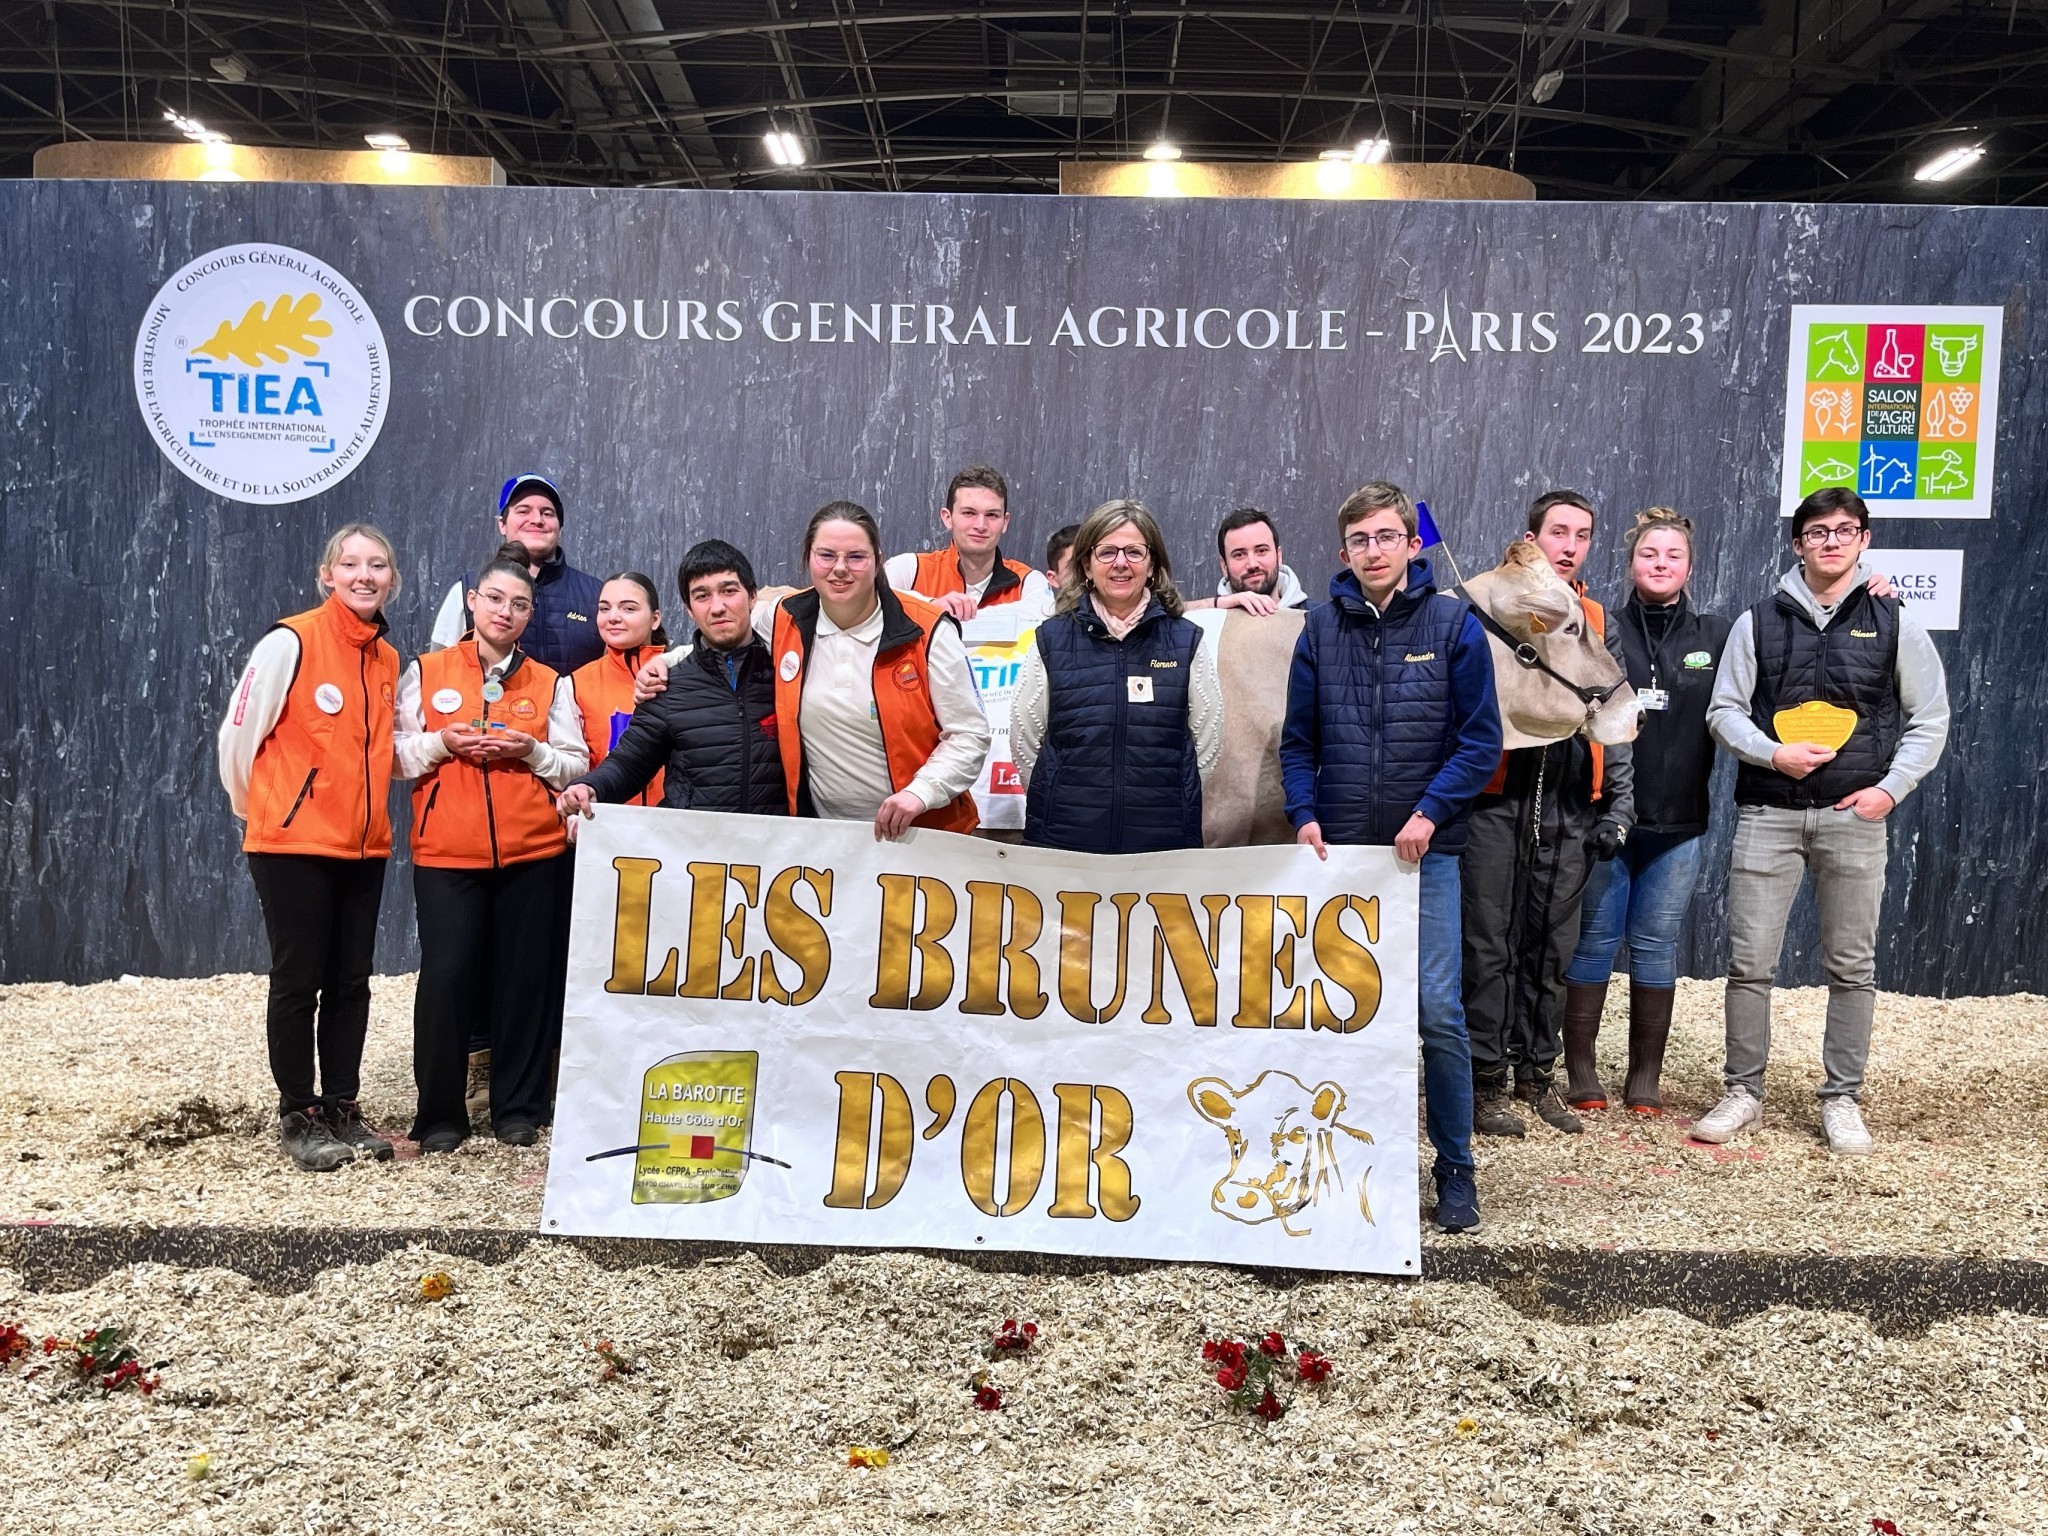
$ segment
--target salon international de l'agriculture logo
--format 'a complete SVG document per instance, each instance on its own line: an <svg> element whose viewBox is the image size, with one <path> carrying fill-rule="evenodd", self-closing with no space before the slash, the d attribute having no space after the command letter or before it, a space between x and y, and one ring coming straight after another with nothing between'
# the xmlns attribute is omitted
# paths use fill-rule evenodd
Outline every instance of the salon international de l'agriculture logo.
<svg viewBox="0 0 2048 1536"><path fill-rule="evenodd" d="M386 342L372 309L345 276L320 259L290 247L255 243L217 248L194 259L162 285L143 316L133 356L137 402L158 449L189 479L224 498L258 505L297 502L334 487L364 461L382 429L391 388Z"/></svg>
<svg viewBox="0 0 2048 1536"><path fill-rule="evenodd" d="M1812 492L1833 486L1854 489L1878 516L1989 517L2002 335L2002 310L1993 306L1795 306L1789 347L1781 510L1788 513Z"/></svg>

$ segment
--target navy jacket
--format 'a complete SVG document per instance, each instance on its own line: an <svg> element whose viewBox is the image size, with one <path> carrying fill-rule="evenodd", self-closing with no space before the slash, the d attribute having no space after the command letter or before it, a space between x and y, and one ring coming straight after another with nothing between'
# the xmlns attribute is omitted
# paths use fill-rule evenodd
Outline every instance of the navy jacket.
<svg viewBox="0 0 2048 1536"><path fill-rule="evenodd" d="M1035 638L1048 681L1048 725L1027 791L1025 844L1096 853L1138 853L1202 846L1202 792L1189 716L1192 670L1202 631L1192 621L1169 615L1155 597L1145 615L1122 641L1112 639L1089 603L1040 625Z"/></svg>
<svg viewBox="0 0 2048 1536"><path fill-rule="evenodd" d="M1384 614L1372 606L1349 569L1331 578L1329 604L1310 610L1292 662L1280 752L1286 812L1296 829L1314 819L1328 842L1391 845L1408 818L1418 811L1436 824L1429 851L1455 855L1464 847L1466 814L1499 762L1503 738L1496 702L1492 661L1483 632L1463 601L1435 593L1429 563L1420 559L1410 562L1406 587L1392 597Z"/></svg>
<svg viewBox="0 0 2048 1536"><path fill-rule="evenodd" d="M605 646L594 622L603 580L569 565L558 547L535 575L534 612L518 645L523 652L565 677L604 654ZM465 577L465 587L474 588L475 572Z"/></svg>

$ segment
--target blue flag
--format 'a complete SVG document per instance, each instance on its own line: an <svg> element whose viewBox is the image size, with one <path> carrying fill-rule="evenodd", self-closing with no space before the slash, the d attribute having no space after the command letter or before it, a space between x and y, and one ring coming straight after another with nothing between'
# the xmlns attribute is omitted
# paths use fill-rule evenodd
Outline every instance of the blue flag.
<svg viewBox="0 0 2048 1536"><path fill-rule="evenodd" d="M1416 505L1417 519L1417 530L1425 549L1443 542L1442 536L1435 525L1426 502L1418 501Z"/></svg>

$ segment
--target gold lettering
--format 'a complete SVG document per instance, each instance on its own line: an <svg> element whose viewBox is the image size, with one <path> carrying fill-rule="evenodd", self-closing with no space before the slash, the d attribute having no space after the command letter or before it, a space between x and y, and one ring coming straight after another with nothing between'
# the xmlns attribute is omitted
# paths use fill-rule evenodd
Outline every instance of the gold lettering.
<svg viewBox="0 0 2048 1536"><path fill-rule="evenodd" d="M1238 1028L1302 1028L1306 1017L1306 1002L1302 990L1293 986L1295 936L1308 936L1306 898L1302 896L1239 896L1235 902L1242 914L1239 980L1239 1008L1231 1023ZM1286 1007L1276 1014L1273 1009L1273 976L1277 970L1282 987L1291 991ZM1275 937L1275 910L1287 917L1292 932Z"/></svg>
<svg viewBox="0 0 2048 1536"><path fill-rule="evenodd" d="M821 920L831 913L833 872L794 865L777 874L769 889L763 918L769 943L797 966L801 973L798 987L792 993L778 976L773 955L763 954L760 966L760 1001L797 1006L807 1003L819 994L829 974L831 959L830 938ZM802 909L794 899L797 885L808 885L816 897L819 914L815 917Z"/></svg>
<svg viewBox="0 0 2048 1536"><path fill-rule="evenodd" d="M1098 1010L1093 1003L1094 914L1099 898L1095 892L1060 892L1061 927L1058 994L1063 1007L1078 1022L1099 1023L1114 1018L1122 1009L1127 983L1130 913L1140 898L1138 893L1118 893L1110 898L1117 915L1117 943L1114 993L1106 1006Z"/></svg>
<svg viewBox="0 0 2048 1536"><path fill-rule="evenodd" d="M687 945L687 968L677 996L707 999L717 996L719 972L722 964L721 934L727 866L720 862L690 862L687 867L692 889Z"/></svg>
<svg viewBox="0 0 2048 1536"><path fill-rule="evenodd" d="M1059 1105L1055 1170L1055 1199L1046 1214L1058 1218L1091 1219L1097 1212L1089 1200L1091 1167L1102 1215L1114 1222L1129 1220L1142 1201L1132 1194L1129 1165L1118 1155L1130 1140L1133 1120L1130 1102L1121 1091L1105 1085L1055 1084L1054 1091ZM1101 1123L1099 1139L1094 1133L1093 1118L1099 1106Z"/></svg>
<svg viewBox="0 0 2048 1536"><path fill-rule="evenodd" d="M1382 998L1382 976L1374 955L1342 928L1341 921L1347 909L1359 912L1368 944L1379 942L1379 899L1346 895L1329 899L1316 914L1312 943L1315 964L1325 977L1351 993L1356 1003L1351 1015L1338 1015L1328 1000L1320 979L1310 989L1310 1027L1338 1032L1352 1032L1364 1028L1376 1014Z"/></svg>
<svg viewBox="0 0 2048 1536"><path fill-rule="evenodd" d="M741 886L746 898L744 905L735 904L724 927L725 942L733 957L742 961L739 971L718 993L722 1000L753 1000L754 958L745 955L746 911L758 903L760 871L759 866L737 865L729 867L729 875Z"/></svg>
<svg viewBox="0 0 2048 1536"><path fill-rule="evenodd" d="M616 994L643 994L646 990L646 963L649 941L652 877L663 867L658 859L619 857L612 861L619 878L614 927L614 968L603 990Z"/></svg>
<svg viewBox="0 0 2048 1536"><path fill-rule="evenodd" d="M995 1218L1017 1215L1030 1205L1042 1180L1046 1150L1043 1114L1028 1085L1015 1078L999 1078L986 1083L972 1099L963 1124L961 1151L962 1179L970 1199L983 1213ZM1006 1092L1011 1100L1009 1147L1005 1197L999 1205L995 1196L997 1136L1002 1100Z"/></svg>
<svg viewBox="0 0 2048 1536"><path fill-rule="evenodd" d="M1048 1000L1041 987L1038 962L1028 951L1041 935L1044 914L1041 900L1029 888L988 881L969 881L966 886L970 899L967 980L961 1013L1001 1015L1005 1008L998 991L1001 972L1008 967L1008 1009L1019 1018L1034 1019L1045 1010ZM1004 936L1004 908L1010 911L1009 934Z"/></svg>
<svg viewBox="0 0 2048 1536"><path fill-rule="evenodd" d="M871 1008L930 1010L942 1004L951 992L954 976L953 961L940 942L949 934L957 918L957 900L948 885L934 878L884 873L877 877L884 895L877 951L877 978ZM912 954L919 960L918 991L911 997ZM923 925L918 925L919 897L922 901Z"/></svg>
<svg viewBox="0 0 2048 1536"><path fill-rule="evenodd" d="M956 1088L949 1076L939 1075L928 1081L926 1092L927 1108L934 1117L921 1135L928 1141L940 1134L950 1122L957 1103Z"/></svg>
<svg viewBox="0 0 2048 1536"><path fill-rule="evenodd" d="M1207 944L1198 932L1189 898L1176 892L1147 897L1156 920L1152 966L1153 977L1150 1003L1141 1018L1147 1024L1166 1024L1174 1021L1164 1002L1165 963L1168 953L1196 1026L1213 1027L1218 1021L1218 977L1221 913L1229 907L1229 897L1215 894L1201 898L1209 916Z"/></svg>
<svg viewBox="0 0 2048 1536"><path fill-rule="evenodd" d="M834 1075L840 1092L832 1186L823 1203L837 1209L877 1209L889 1203L900 1190L908 1172L913 1144L913 1129L908 1095L897 1080L886 1074L840 1072ZM880 1123L873 1188L869 1189L869 1147L879 1095Z"/></svg>

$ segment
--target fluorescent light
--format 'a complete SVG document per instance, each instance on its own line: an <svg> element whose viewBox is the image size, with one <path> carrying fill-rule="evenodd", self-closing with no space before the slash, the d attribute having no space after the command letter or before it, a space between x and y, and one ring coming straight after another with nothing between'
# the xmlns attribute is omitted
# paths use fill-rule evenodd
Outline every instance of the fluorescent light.
<svg viewBox="0 0 2048 1536"><path fill-rule="evenodd" d="M385 131L365 134L365 143L373 149L394 152L407 152L410 148L409 141L398 133Z"/></svg>
<svg viewBox="0 0 2048 1536"><path fill-rule="evenodd" d="M1178 161L1183 153L1178 145L1162 139L1154 142L1145 149L1144 158L1149 161L1160 162Z"/></svg>
<svg viewBox="0 0 2048 1536"><path fill-rule="evenodd" d="M772 130L764 136L764 145L771 160L776 166L787 167L801 166L806 163L807 155L801 140L796 134L782 130Z"/></svg>
<svg viewBox="0 0 2048 1536"><path fill-rule="evenodd" d="M1381 136L1360 141L1353 155L1360 164L1380 164L1387 161L1391 154L1391 143L1386 137Z"/></svg>
<svg viewBox="0 0 2048 1536"><path fill-rule="evenodd" d="M248 79L250 71L247 61L234 53L210 59L210 65L214 72L231 83L243 83Z"/></svg>
<svg viewBox="0 0 2048 1536"><path fill-rule="evenodd" d="M171 123L181 134L194 142L204 144L225 144L231 142L226 134L207 128L202 122L184 116L171 109L166 109L163 114L165 120Z"/></svg>
<svg viewBox="0 0 2048 1536"><path fill-rule="evenodd" d="M1953 179L1981 159L1985 153L1984 147L1980 144L1953 147L1924 164L1914 172L1913 179L1920 182L1938 182Z"/></svg>
<svg viewBox="0 0 2048 1536"><path fill-rule="evenodd" d="M1335 148L1325 150L1320 153L1319 159L1324 162L1338 162L1349 163L1355 159L1355 151L1351 149Z"/></svg>
<svg viewBox="0 0 2048 1536"><path fill-rule="evenodd" d="M1531 91L1531 100L1537 104L1547 103L1556 95L1565 78L1563 70L1551 70L1539 76L1533 84Z"/></svg>

